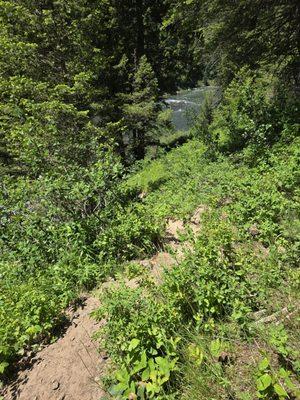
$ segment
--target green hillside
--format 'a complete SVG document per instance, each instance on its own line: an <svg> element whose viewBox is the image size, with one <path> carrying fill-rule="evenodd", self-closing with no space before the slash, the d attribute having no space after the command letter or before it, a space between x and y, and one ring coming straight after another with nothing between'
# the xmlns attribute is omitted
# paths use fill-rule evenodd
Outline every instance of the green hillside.
<svg viewBox="0 0 300 400"><path fill-rule="evenodd" d="M143 199L136 198L135 202L149 217L149 223L168 219L181 220L186 223L186 229L178 235L185 254L171 268L166 267L160 285L150 276L148 269L131 263L123 267L123 279L138 277L139 288L121 286L104 292L99 316L106 315L108 322L105 328L105 346L121 368L116 375L116 392L124 394L122 398L128 398L128 393L139 393L138 398L143 398L140 382L144 380L149 398L219 399L223 398L254 399L258 394L284 398L285 390L297 399L299 391L296 381L299 371L299 267L299 139L288 143L279 143L270 150L256 166L249 166L242 154L230 157L218 156L213 162L207 157L204 145L194 140L153 162L148 162L124 184L135 195L143 193ZM198 233L194 234L189 225L190 218L200 205L202 209ZM163 234L157 247L173 254ZM187 241L191 245L183 247Z"/></svg>
<svg viewBox="0 0 300 400"><path fill-rule="evenodd" d="M21 384L16 377L21 370L28 374L39 364L27 365L40 351L63 338L72 322L69 311L76 308L84 296L92 298L90 305L101 304L91 315L104 324L97 335L96 357L103 351L108 365L98 376L108 399L280 400L300 398L300 147L299 0L293 0L200 0L0 0L0 390L13 387L16 397ZM55 380L57 400L59 391Z"/></svg>

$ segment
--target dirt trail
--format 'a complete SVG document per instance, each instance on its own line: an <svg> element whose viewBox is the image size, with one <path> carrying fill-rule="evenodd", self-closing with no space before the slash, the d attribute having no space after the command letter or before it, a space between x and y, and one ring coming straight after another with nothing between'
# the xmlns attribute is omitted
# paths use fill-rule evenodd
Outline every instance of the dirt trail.
<svg viewBox="0 0 300 400"><path fill-rule="evenodd" d="M54 343L46 347L35 356L36 360L31 368L19 373L16 381L5 389L4 396L4 400L99 400L105 394L97 381L105 365L105 361L98 352L96 343L92 340L92 336L99 328L99 324L88 314L99 306L99 301L92 297L87 297L83 303L82 307L77 310L72 318L72 323L61 338Z"/></svg>
<svg viewBox="0 0 300 400"><path fill-rule="evenodd" d="M165 268L170 268L182 260L185 256L185 252L192 250L193 246L188 240L183 241L179 238L188 231L191 231L193 235L198 235L201 230L201 220L202 216L208 209L205 205L200 205L194 212L189 221L185 223L181 220L175 219L169 219L166 228L164 242L164 248L152 257L144 260L137 260L138 263L147 268L148 268L156 283L159 284L162 282L162 276Z"/></svg>
<svg viewBox="0 0 300 400"><path fill-rule="evenodd" d="M17 379L4 389L4 400L97 400L104 399L105 394L100 385L100 379L104 374L105 365L108 357L101 357L97 348L97 343L92 340L92 335L100 328L101 324L97 323L89 314L100 306L99 300L93 297L87 297L81 306L71 318L71 324L62 337L36 354L34 358L35 362L28 368L18 373ZM200 206L186 225L180 220L169 220L166 229L165 244L171 249L172 255L163 249L151 258L136 261L146 268L160 285L164 268L171 267L183 258L185 249L191 248L189 243L180 241L180 237L185 231L187 227L196 235L201 229L201 216L206 210L205 206ZM136 287L140 284L135 278L128 282L129 287ZM102 285L103 287L118 284L118 281L113 280Z"/></svg>

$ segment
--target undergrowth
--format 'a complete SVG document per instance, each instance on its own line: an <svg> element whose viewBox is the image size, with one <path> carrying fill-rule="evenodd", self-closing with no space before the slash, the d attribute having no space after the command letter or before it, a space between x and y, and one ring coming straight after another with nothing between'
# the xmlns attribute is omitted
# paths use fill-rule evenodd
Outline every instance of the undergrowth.
<svg viewBox="0 0 300 400"><path fill-rule="evenodd" d="M44 172L33 179L25 176L7 177L1 183L0 290L0 374L9 372L9 368L26 349L50 337L54 327L61 322L64 308L84 290L89 290L110 277L119 281L103 291L97 317L107 321L99 336L112 361L112 369L106 380L108 392L115 399L226 399L243 400L260 398L275 400L299 398L299 344L300 276L298 267L300 246L299 171L300 158L298 130L300 126L287 118L273 129L272 125L261 127L260 115L254 107L262 101L265 114L277 116L278 106L264 96L265 80L259 90L258 98L252 98L250 77L241 91L241 104L247 104L246 111L239 107L239 84L232 85L222 106L214 111L214 120L223 128L223 124L236 125L242 115L246 118L238 128L223 130L221 139L211 124L205 125L198 139L191 140L152 161L148 159L138 162L127 177L114 152L104 147L99 150L102 159L88 168L73 166L66 177L62 171ZM149 256L164 248L164 231L167 220L178 218L186 225L186 231L177 242L188 242L183 257L171 268L164 270L159 284L135 261ZM202 210L198 235L189 228L191 217L199 206ZM239 144L239 152L219 153L216 149L228 151L246 126L248 134ZM138 275L138 285L128 286L125 281Z"/></svg>
<svg viewBox="0 0 300 400"><path fill-rule="evenodd" d="M107 322L101 334L103 346L108 350L114 364L107 384L112 397L120 399L253 399L257 398L274 399L299 398L299 307L299 272L297 265L299 258L299 138L290 143L279 143L269 150L256 166L247 165L247 153L229 157L219 155L217 161L210 161L206 156L205 147L198 141L191 141L157 160L146 163L123 184L132 197L148 213L160 219L179 218L187 222L198 205L205 206L206 211L201 218L199 235L194 235L187 229L187 237L191 244L186 251L184 259L164 271L161 285L157 285L146 271L137 270L140 283L139 288L130 288L125 285L109 287L101 296L102 305L97 314L99 318L105 317Z"/></svg>
<svg viewBox="0 0 300 400"><path fill-rule="evenodd" d="M64 319L63 309L83 292L94 288L97 284L115 273L124 260L130 260L142 254L152 254L159 239L163 224L137 203L129 203L127 194L120 185L119 167L116 163L110 171L105 171L102 165L94 170L73 172L63 179L59 176L43 175L34 181L21 177L1 182L0 247L1 254L0 267L0 375L31 346L44 340L49 340L55 327Z"/></svg>

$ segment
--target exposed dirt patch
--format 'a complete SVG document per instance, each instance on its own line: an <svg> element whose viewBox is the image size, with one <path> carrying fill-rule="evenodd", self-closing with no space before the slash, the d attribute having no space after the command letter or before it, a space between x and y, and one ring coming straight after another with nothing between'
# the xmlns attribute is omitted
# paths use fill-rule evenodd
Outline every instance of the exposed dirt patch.
<svg viewBox="0 0 300 400"><path fill-rule="evenodd" d="M188 242L180 240L181 237L186 234L186 227L183 221L179 220L174 220L170 219L167 224L166 231L165 241L166 249L171 251L171 253L175 255L172 257L179 261L184 258L184 251L190 247Z"/></svg>
<svg viewBox="0 0 300 400"><path fill-rule="evenodd" d="M249 398L256 399L256 390L254 374L260 361L261 361L263 357L261 354L260 348L258 344L245 344L241 343L236 345L234 357L234 362L225 369L232 385L231 390L234 393L239 395L243 393L248 394Z"/></svg>
<svg viewBox="0 0 300 400"><path fill-rule="evenodd" d="M170 219L168 222L166 230L166 239L172 240L174 241L179 240L180 234L183 234L185 231L185 227L183 221Z"/></svg>
<svg viewBox="0 0 300 400"><path fill-rule="evenodd" d="M156 283L159 284L162 282L162 278L163 270L166 268L172 267L177 262L174 256L173 256L167 252L162 251L157 253L152 257L152 258L139 261L139 264L148 269L150 274L153 278Z"/></svg>
<svg viewBox="0 0 300 400"><path fill-rule="evenodd" d="M97 345L92 339L92 335L99 329L100 324L90 317L90 312L99 307L99 301L93 297L89 297L84 300L82 307L75 312L72 318L72 323L66 331L64 335L54 343L46 347L35 356L36 361L29 369L19 372L17 380L10 385L4 388L4 400L99 400L105 393L101 388L97 380L105 366L105 359L98 352Z"/></svg>
<svg viewBox="0 0 300 400"><path fill-rule="evenodd" d="M202 216L208 209L208 207L204 205L200 205L194 212L189 221L185 223L181 220L169 219L166 226L165 245L166 245L165 250L170 249L170 252L164 251L159 252L150 259L139 261L140 264L150 269L152 275L157 283L161 283L161 279L164 268L169 268L184 258L186 251L191 251L193 247L192 243L188 240L181 240L190 230L194 236L198 235L201 230L201 222Z"/></svg>
<svg viewBox="0 0 300 400"><path fill-rule="evenodd" d="M197 236L201 231L201 223L203 214L208 211L208 207L205 205L199 205L197 209L194 212L189 221L185 223L181 220L176 220L170 219L167 224L166 230L165 243L174 253L175 259L179 261L183 259L186 251L191 251L193 248L193 244L189 239L181 240L184 236L191 232L193 236Z"/></svg>
<svg viewBox="0 0 300 400"><path fill-rule="evenodd" d="M190 223L191 221L190 226L194 234L198 234L200 232L201 228L201 222L203 214L208 211L208 207L205 205L200 205L194 212L191 218Z"/></svg>

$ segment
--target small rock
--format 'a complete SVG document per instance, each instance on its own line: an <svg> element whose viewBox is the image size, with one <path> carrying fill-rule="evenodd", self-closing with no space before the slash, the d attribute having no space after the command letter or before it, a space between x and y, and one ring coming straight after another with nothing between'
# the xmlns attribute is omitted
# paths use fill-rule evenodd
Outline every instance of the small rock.
<svg viewBox="0 0 300 400"><path fill-rule="evenodd" d="M63 393L59 398L58 400L64 400L66 397L65 393L64 395Z"/></svg>
<svg viewBox="0 0 300 400"><path fill-rule="evenodd" d="M253 237L259 235L260 232L256 224L252 225L248 230L249 232Z"/></svg>
<svg viewBox="0 0 300 400"><path fill-rule="evenodd" d="M229 355L227 352L223 351L223 353L222 351L218 358L218 361L222 363L223 364L228 364L230 360Z"/></svg>
<svg viewBox="0 0 300 400"><path fill-rule="evenodd" d="M58 389L60 385L58 381L54 380L56 381L53 381L52 386L52 390L57 390Z"/></svg>
<svg viewBox="0 0 300 400"><path fill-rule="evenodd" d="M107 360L109 357L107 353L105 352L101 352L100 355L103 360Z"/></svg>
<svg viewBox="0 0 300 400"><path fill-rule="evenodd" d="M138 195L139 199L143 199L147 196L147 192L143 191Z"/></svg>

